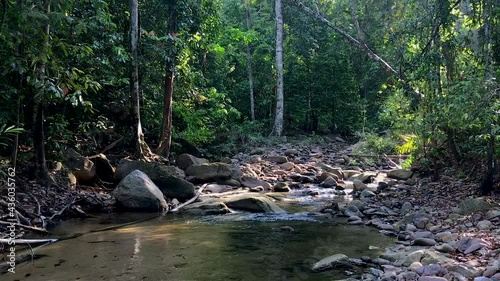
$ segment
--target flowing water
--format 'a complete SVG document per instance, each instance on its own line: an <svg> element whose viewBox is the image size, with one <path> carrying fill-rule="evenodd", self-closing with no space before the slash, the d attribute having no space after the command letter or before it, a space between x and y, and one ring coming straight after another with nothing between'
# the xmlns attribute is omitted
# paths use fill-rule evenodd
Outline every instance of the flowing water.
<svg viewBox="0 0 500 281"><path fill-rule="evenodd" d="M352 226L306 212L319 201L292 195L292 201L282 201L280 205L290 213L285 215L274 215L238 213L221 216L193 217L172 214L114 230L86 234L76 238L63 241L37 249L36 253L38 258L32 261L17 265L15 274L10 273L0 276L0 280L42 280L46 281L89 280L209 281L239 280L243 281L278 280L333 280L346 278L345 271L331 271L320 273L314 273L309 270L313 263L332 254L342 253L354 258L379 255L384 247L392 243L390 239L380 234L374 229L363 226ZM105 214L97 218L80 221L73 220L62 222L53 230L53 234L62 236L73 233L85 233L92 229L99 229L107 226L135 220L149 215L143 214L125 214ZM283 226L291 226L295 231L278 230Z"/></svg>

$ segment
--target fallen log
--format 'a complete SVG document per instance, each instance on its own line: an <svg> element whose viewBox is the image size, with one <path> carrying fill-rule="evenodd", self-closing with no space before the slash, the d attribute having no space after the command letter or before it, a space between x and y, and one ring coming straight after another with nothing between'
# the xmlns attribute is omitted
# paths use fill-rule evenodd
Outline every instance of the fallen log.
<svg viewBox="0 0 500 281"><path fill-rule="evenodd" d="M34 232L45 234L46 234L50 233L45 229L37 227L24 225L19 223L8 222L4 221L0 221L0 224L5 225L13 225L17 227L24 228L22 229L30 230Z"/></svg>
<svg viewBox="0 0 500 281"><path fill-rule="evenodd" d="M11 239L0 239L0 244L8 244L14 242L15 245L31 245L40 244L53 243L59 240L57 239Z"/></svg>

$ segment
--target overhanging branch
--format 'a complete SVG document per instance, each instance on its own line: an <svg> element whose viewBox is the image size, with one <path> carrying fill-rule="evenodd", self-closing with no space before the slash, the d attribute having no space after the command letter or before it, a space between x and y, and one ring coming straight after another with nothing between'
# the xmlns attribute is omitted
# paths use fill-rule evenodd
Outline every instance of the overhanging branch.
<svg viewBox="0 0 500 281"><path fill-rule="evenodd" d="M388 63L382 58L373 51L362 41L355 38L346 32L341 28L331 22L318 12L313 10L304 4L299 0L290 0L298 6L307 13L311 15L321 22L325 24L341 35L346 39L353 45L361 50L371 58L380 64L380 65L384 70L398 78L401 78L398 72Z"/></svg>

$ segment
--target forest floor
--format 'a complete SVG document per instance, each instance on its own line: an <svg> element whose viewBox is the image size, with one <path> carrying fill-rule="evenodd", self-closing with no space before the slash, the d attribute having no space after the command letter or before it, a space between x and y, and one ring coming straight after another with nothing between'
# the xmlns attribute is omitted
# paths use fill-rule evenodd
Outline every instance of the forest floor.
<svg viewBox="0 0 500 281"><path fill-rule="evenodd" d="M500 198L498 193L485 197L477 196L478 183L468 177L459 177L450 171L436 182L417 171L407 179L393 179L386 176L389 171L397 168L406 157L370 155L358 155L355 146L335 137L325 137L319 142L299 141L249 148L231 158L232 163L240 167L244 175L254 177L274 185L278 182L284 182L290 188L307 188L311 186L323 186L319 180L330 167L342 170L345 176L349 173L364 184L352 181L354 177L336 178L337 187L331 186L340 195L352 191L354 201L344 206L323 207L320 211L335 216L347 217L350 224L375 226L385 235L397 237L396 245L385 250L385 254L376 259L351 260L371 268L363 278L392 278L389 276L403 276L404 280L411 280L417 276L441 276L450 281L454 275L457 279L482 276L500 280ZM97 210L107 212L113 211L111 190L100 186L77 186L69 187L67 181L61 173L53 172L58 184L47 188L21 176L16 179L15 232L10 231L7 224L0 224L0 231L5 239L10 237L21 238L28 232L43 233L60 219L71 217L84 217ZM0 195L0 221L10 222L9 194L3 191ZM276 163L276 157L286 157L285 163Z"/></svg>

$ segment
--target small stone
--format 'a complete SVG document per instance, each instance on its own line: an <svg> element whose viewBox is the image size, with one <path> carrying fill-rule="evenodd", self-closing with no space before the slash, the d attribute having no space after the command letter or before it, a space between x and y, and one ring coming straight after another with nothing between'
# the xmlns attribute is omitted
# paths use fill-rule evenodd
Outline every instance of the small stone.
<svg viewBox="0 0 500 281"><path fill-rule="evenodd" d="M380 258L376 258L371 261L374 263L380 265L390 265L391 263L392 262L386 259Z"/></svg>
<svg viewBox="0 0 500 281"><path fill-rule="evenodd" d="M285 156L295 156L299 154L299 151L296 149L288 149L284 152Z"/></svg>
<svg viewBox="0 0 500 281"><path fill-rule="evenodd" d="M330 177L328 177L322 182L321 182L320 186L324 187L325 188L331 188L337 186L337 184L338 184L336 180L329 176Z"/></svg>
<svg viewBox="0 0 500 281"><path fill-rule="evenodd" d="M404 169L396 169L388 172L387 175L390 179L391 178L399 180L406 180L410 178L413 174L414 173L410 170Z"/></svg>
<svg viewBox="0 0 500 281"><path fill-rule="evenodd" d="M442 232L435 234L435 235L438 241L447 242L445 243L450 242L455 240L458 238L458 234L453 234L449 231L444 231L446 232Z"/></svg>
<svg viewBox="0 0 500 281"><path fill-rule="evenodd" d="M426 226L429 220L427 217L415 217L413 220L413 222L417 228L421 229L425 229Z"/></svg>
<svg viewBox="0 0 500 281"><path fill-rule="evenodd" d="M291 190L286 183L282 182L278 182L274 187L273 190L276 192L290 192Z"/></svg>
<svg viewBox="0 0 500 281"><path fill-rule="evenodd" d="M407 224L405 228L406 231L415 231L418 229L412 224Z"/></svg>
<svg viewBox="0 0 500 281"><path fill-rule="evenodd" d="M421 267L424 266L419 262L413 262L408 268L412 270L416 270Z"/></svg>
<svg viewBox="0 0 500 281"><path fill-rule="evenodd" d="M468 279L478 276L479 276L479 272L473 267L469 267L462 265L453 265L447 268L451 272L456 272Z"/></svg>
<svg viewBox="0 0 500 281"><path fill-rule="evenodd" d="M403 216L411 212L413 208L412 204L409 202L404 202L401 208L400 213Z"/></svg>
<svg viewBox="0 0 500 281"><path fill-rule="evenodd" d="M277 163L278 164L282 164L288 162L288 158L285 156L281 156L271 155L273 156L268 156L267 159L268 161Z"/></svg>
<svg viewBox="0 0 500 281"><path fill-rule="evenodd" d="M262 154L265 153L266 149L264 148L257 148L253 149L250 153L250 155L258 154Z"/></svg>
<svg viewBox="0 0 500 281"><path fill-rule="evenodd" d="M430 238L432 235L433 234L429 231L418 231L414 233L414 238Z"/></svg>
<svg viewBox="0 0 500 281"><path fill-rule="evenodd" d="M359 200L353 200L347 205L351 205L356 206L359 211L361 211L365 210L366 206L365 203Z"/></svg>
<svg viewBox="0 0 500 281"><path fill-rule="evenodd" d="M295 164L291 162L286 162L281 164L280 163L280 168L283 170L288 171L292 170L295 166Z"/></svg>
<svg viewBox="0 0 500 281"><path fill-rule="evenodd" d="M479 230L487 230L491 228L492 224L492 222L488 220L481 220L483 221L479 221L476 226Z"/></svg>
<svg viewBox="0 0 500 281"><path fill-rule="evenodd" d="M438 245L434 247L434 249L440 252L445 253L452 253L456 250L453 247L446 243L440 245Z"/></svg>
<svg viewBox="0 0 500 281"><path fill-rule="evenodd" d="M265 189L261 186L255 186L257 187L253 187L248 190L251 192L263 192L264 190Z"/></svg>
<svg viewBox="0 0 500 281"><path fill-rule="evenodd" d="M378 227L376 228L383 230L387 230L394 231L394 229L392 225L388 224L380 224L376 226Z"/></svg>
<svg viewBox="0 0 500 281"><path fill-rule="evenodd" d="M357 216L352 216L348 218L348 222L357 221L361 221L361 218Z"/></svg>
<svg viewBox="0 0 500 281"><path fill-rule="evenodd" d="M353 183L353 190L356 191L362 191L366 189L367 189L367 185L362 182L362 181L358 179L354 179L352 183Z"/></svg>
<svg viewBox="0 0 500 281"><path fill-rule="evenodd" d="M475 277L474 280L475 281L490 281L491 279L487 277L483 276L479 277Z"/></svg>
<svg viewBox="0 0 500 281"><path fill-rule="evenodd" d="M366 189L362 191L360 197L362 199L368 198L372 198L376 196L376 194L370 190Z"/></svg>
<svg viewBox="0 0 500 281"><path fill-rule="evenodd" d="M496 266L488 266L485 271L484 271L482 275L487 277L491 277L500 269Z"/></svg>
<svg viewBox="0 0 500 281"><path fill-rule="evenodd" d="M437 242L433 239L427 238L418 238L413 241L413 245L420 246L434 246L436 243Z"/></svg>
<svg viewBox="0 0 500 281"><path fill-rule="evenodd" d="M500 280L500 273L498 273L494 274L492 277L491 275L491 280L498 281Z"/></svg>
<svg viewBox="0 0 500 281"><path fill-rule="evenodd" d="M250 162L255 164L260 162L262 161L261 156L257 155L252 155L250 158Z"/></svg>
<svg viewBox="0 0 500 281"><path fill-rule="evenodd" d="M331 256L330 256L323 259L319 261L312 266L312 270L317 272L322 271L323 271L335 268L350 268L351 264L348 257L346 255L342 254L336 254Z"/></svg>
<svg viewBox="0 0 500 281"><path fill-rule="evenodd" d="M431 265L423 266L421 267L416 270L417 273L422 276L442 276L448 273L446 269L442 267L438 264L429 264Z"/></svg>
<svg viewBox="0 0 500 281"><path fill-rule="evenodd" d="M422 276L417 280L420 281L447 281L447 279L443 277L427 276Z"/></svg>

